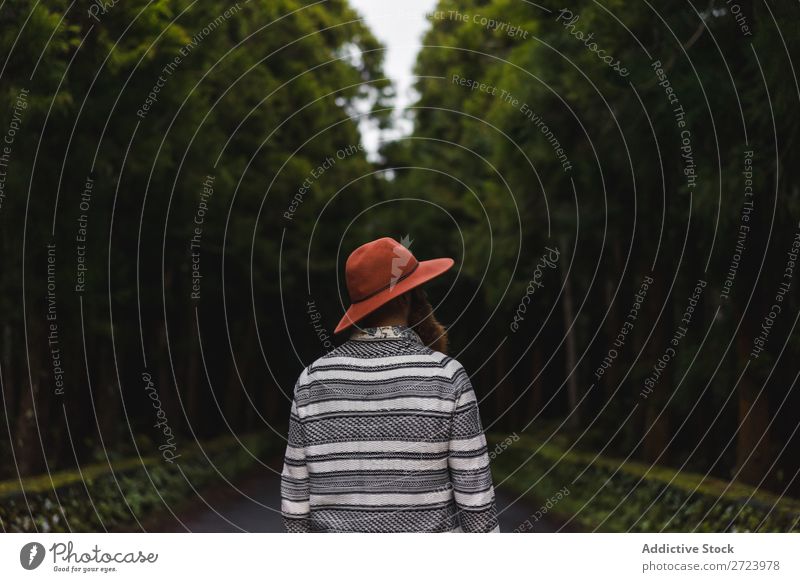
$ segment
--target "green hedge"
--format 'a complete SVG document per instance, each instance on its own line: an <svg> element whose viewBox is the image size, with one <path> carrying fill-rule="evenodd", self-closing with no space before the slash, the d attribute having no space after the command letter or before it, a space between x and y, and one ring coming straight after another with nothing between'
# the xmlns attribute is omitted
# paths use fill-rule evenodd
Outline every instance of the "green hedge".
<svg viewBox="0 0 800 582"><path fill-rule="evenodd" d="M495 482L521 494L538 481L526 495L537 504L542 503L564 487L568 487L569 493L547 508L550 513L580 529L614 532L628 531L645 532L663 531L674 532L695 531L704 532L777 532L800 531L800 501L778 496L738 483L731 484L721 480L668 468L609 458L572 450L565 454L566 448L551 442L542 446L543 440L530 435L521 435L516 441L501 435L489 435L490 450L499 451L491 462Z"/></svg>
<svg viewBox="0 0 800 582"><path fill-rule="evenodd" d="M18 480L0 482L0 523L5 532L80 532L138 530L137 522L167 509L194 495L192 489L198 490L205 485L221 480L220 473L229 479L255 464L255 457L262 458L271 451L262 434L239 437L244 446L230 436L202 444L205 456L198 445L186 450L172 465L159 456L138 458L112 463L113 474L107 463L87 466L75 471L67 471Z"/></svg>

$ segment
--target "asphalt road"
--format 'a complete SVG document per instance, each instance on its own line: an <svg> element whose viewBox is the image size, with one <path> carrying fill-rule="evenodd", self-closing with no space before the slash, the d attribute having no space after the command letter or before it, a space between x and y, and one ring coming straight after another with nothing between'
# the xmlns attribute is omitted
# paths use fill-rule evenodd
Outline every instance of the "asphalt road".
<svg viewBox="0 0 800 582"><path fill-rule="evenodd" d="M259 468L234 484L239 491L224 483L204 492L201 498L195 499L176 511L176 517L168 515L151 524L145 524L146 531L165 532L180 532L184 531L199 532L284 532L280 512L280 479L277 473L267 468ZM523 500L513 501L518 496L498 488L496 495L501 532L512 532L532 516L538 508ZM532 529L521 533L543 533L557 531L558 525L546 520L539 520Z"/></svg>

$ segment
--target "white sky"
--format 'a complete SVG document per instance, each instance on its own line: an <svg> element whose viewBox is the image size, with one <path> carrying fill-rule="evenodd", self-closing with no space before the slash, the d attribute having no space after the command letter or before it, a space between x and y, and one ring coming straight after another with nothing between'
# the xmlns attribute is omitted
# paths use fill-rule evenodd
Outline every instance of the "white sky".
<svg viewBox="0 0 800 582"><path fill-rule="evenodd" d="M350 4L364 17L368 26L387 49L384 65L384 72L393 80L397 94L396 104L398 112L415 99L411 89L413 82L412 72L414 63L421 44L422 35L429 25L425 15L434 10L438 0L350 0ZM375 152L380 135L376 129L362 122L361 130L365 146L369 152ZM404 125L401 129L408 131L409 127Z"/></svg>

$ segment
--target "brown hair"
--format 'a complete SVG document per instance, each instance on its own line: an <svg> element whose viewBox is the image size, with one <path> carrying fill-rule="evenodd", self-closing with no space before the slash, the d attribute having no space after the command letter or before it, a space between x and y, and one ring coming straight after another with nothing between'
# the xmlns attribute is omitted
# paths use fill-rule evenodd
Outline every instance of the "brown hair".
<svg viewBox="0 0 800 582"><path fill-rule="evenodd" d="M417 333L424 344L432 349L446 354L448 347L448 337L446 328L437 320L433 312L433 308L423 288L417 287L404 294L409 300L408 327ZM374 327L381 324L387 317L395 314L399 308L396 298L373 312L358 322L359 327Z"/></svg>
<svg viewBox="0 0 800 582"><path fill-rule="evenodd" d="M411 302L408 323L409 327L415 331L420 337L424 344L432 349L447 354L448 342L447 330L436 318L433 312L433 308L423 288L418 287L408 292L409 297Z"/></svg>

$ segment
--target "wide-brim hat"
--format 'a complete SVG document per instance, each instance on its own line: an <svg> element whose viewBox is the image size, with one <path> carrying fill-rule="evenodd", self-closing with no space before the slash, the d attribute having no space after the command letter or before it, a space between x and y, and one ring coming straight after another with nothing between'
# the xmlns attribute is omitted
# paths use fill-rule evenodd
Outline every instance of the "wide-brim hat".
<svg viewBox="0 0 800 582"><path fill-rule="evenodd" d="M346 283L351 304L333 332L339 333L351 327L365 317L390 301L446 272L455 264L452 258L440 258L422 261L418 261L406 246L388 236L365 244L354 250L347 259L345 270Z"/></svg>

